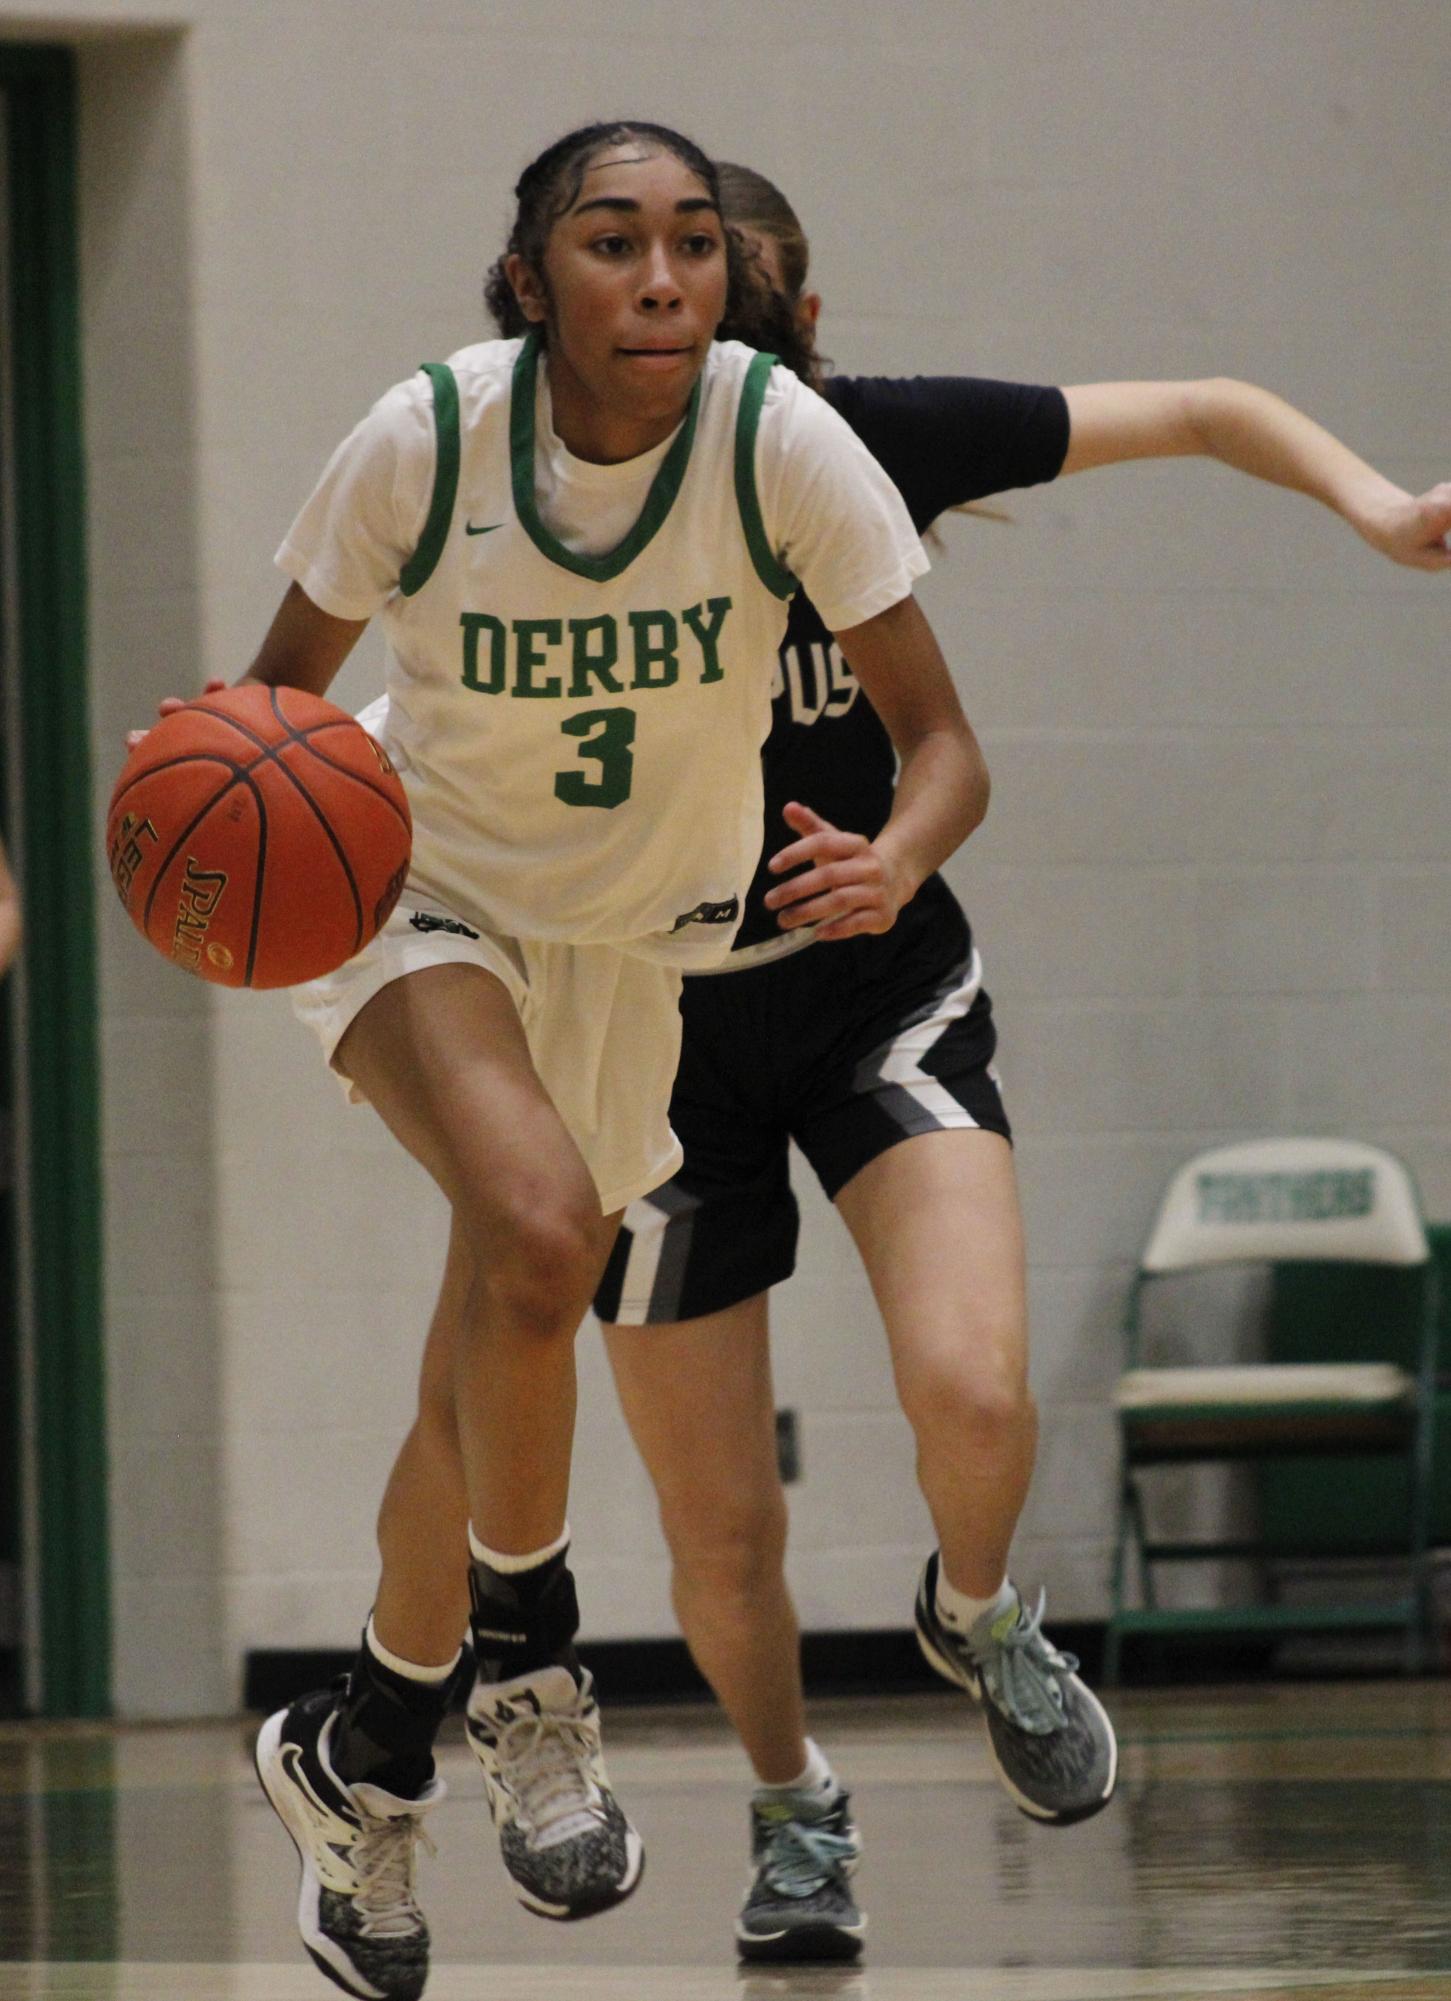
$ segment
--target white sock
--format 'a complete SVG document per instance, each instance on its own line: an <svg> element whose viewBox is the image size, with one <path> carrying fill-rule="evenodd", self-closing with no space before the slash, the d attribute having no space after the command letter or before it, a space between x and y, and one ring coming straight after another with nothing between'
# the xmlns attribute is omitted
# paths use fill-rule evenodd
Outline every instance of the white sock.
<svg viewBox="0 0 1451 2001"><path fill-rule="evenodd" d="M804 1792L824 1803L834 1798L841 1789L830 1763L815 1741L808 1737L806 1741L807 1762L801 1774L789 1782L758 1785L757 1790L764 1793L790 1792Z"/></svg>
<svg viewBox="0 0 1451 2001"><path fill-rule="evenodd" d="M379 1663L400 1677L421 1684L439 1686L448 1680L458 1664L461 1648L447 1664L440 1666L426 1666L411 1662L387 1649L378 1639L371 1614L365 1632L365 1642L368 1650Z"/></svg>
<svg viewBox="0 0 1451 2001"><path fill-rule="evenodd" d="M490 1548L478 1538L471 1524L468 1531L469 1548L472 1557L502 1575L522 1573L541 1565L567 1548L572 1535L567 1520L560 1536L540 1550L522 1555L501 1553Z"/></svg>
<svg viewBox="0 0 1451 2001"><path fill-rule="evenodd" d="M939 1556L935 1595L935 1610L942 1623L956 1632L967 1633L984 1614L998 1615L1006 1611L1016 1600L1016 1590L1006 1578L997 1591L985 1598L973 1597L959 1591L948 1581Z"/></svg>

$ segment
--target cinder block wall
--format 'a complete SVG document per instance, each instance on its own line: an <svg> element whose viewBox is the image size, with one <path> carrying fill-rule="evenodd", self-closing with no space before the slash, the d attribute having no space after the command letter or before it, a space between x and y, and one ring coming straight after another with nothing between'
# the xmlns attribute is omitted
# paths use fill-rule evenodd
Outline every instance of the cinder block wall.
<svg viewBox="0 0 1451 2001"><path fill-rule="evenodd" d="M84 200L97 728L104 743L164 687L242 668L278 595L268 556L330 447L385 384L479 332L478 276L502 237L512 176L537 147L582 117L636 108L774 174L798 202L815 242L825 349L855 371L971 371L1047 381L1234 373L1280 389L1413 488L1447 475L1442 328L1451 257L1435 163L1447 155L1451 14L1434 0L1217 0L924 0L895 15L854 0L749 1L690 23L651 0L622 0L584 65L577 6L241 0L52 0L0 29L86 36ZM1446 583L1388 569L1327 514L1209 466L1098 472L1015 501L1013 526L952 521L925 596L988 749L997 785L990 822L951 869L978 928L997 1002L1031 1238L1043 1455L1016 1562L1070 1619L1104 1611L1118 1293L1165 1174L1193 1146L1270 1126L1352 1131L1393 1144L1416 1168L1433 1211L1451 1211L1451 1096L1444 940L1451 899L1444 688ZM387 1458L403 1430L443 1235L438 1205L365 1112L348 1112L279 999L201 996L142 966L107 908L105 1023L119 1689L128 1712L227 1706L247 1647L347 1643L373 1588L371 1522ZM903 1624L926 1530L870 1300L830 1213L809 1193L801 1273L777 1298L779 1393L802 1413L806 1478L795 1495L793 1576L809 1626ZM574 1507L587 1626L598 1636L670 1631L666 1578L650 1501L588 1332ZM157 1224L180 1217L203 1251L184 1285L158 1275ZM361 700L379 673L367 646L342 691Z"/></svg>

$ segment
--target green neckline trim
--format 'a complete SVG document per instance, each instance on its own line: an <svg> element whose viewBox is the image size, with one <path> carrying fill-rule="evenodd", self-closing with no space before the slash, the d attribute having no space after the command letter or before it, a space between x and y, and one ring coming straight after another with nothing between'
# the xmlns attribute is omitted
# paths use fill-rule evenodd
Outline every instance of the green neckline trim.
<svg viewBox="0 0 1451 2001"><path fill-rule="evenodd" d="M798 580L778 560L766 536L755 478L755 449L760 416L771 372L779 360L774 354L759 352L749 365L738 408L734 463L736 495L743 528L753 564L762 583L777 597L788 600L798 589Z"/></svg>
<svg viewBox="0 0 1451 2001"><path fill-rule="evenodd" d="M448 364L425 363L420 366L431 382L436 443L436 461L430 507L418 545L400 573L399 588L404 597L416 594L432 574L445 546L455 507L461 456L459 396L456 378Z"/></svg>
<svg viewBox="0 0 1451 2001"><path fill-rule="evenodd" d="M511 388L510 440L513 499L517 515L533 543L547 559L570 572L593 581L608 582L620 575L651 542L670 512L683 481L695 437L703 385L697 378L681 431L658 470L642 510L631 531L614 549L593 557L573 553L550 532L537 511L534 486L536 384L541 343L537 332L528 334L515 363Z"/></svg>

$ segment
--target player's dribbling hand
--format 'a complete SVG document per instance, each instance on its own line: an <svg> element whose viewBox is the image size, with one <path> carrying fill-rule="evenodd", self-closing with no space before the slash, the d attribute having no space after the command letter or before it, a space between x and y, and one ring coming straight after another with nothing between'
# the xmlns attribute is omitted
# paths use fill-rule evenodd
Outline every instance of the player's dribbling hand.
<svg viewBox="0 0 1451 2001"><path fill-rule="evenodd" d="M1401 495L1360 526L1361 533L1370 544L1395 562L1429 571L1451 569L1451 482L1443 482L1419 496Z"/></svg>
<svg viewBox="0 0 1451 2001"><path fill-rule="evenodd" d="M165 697L158 704L158 716L163 719L186 706L189 698ZM149 731L139 729L126 732L125 746L128 756L143 740ZM228 684L222 679L210 679L206 683L201 693L208 694L221 691Z"/></svg>
<svg viewBox="0 0 1451 2001"><path fill-rule="evenodd" d="M783 931L815 924L818 940L829 941L888 931L913 891L876 846L863 835L838 829L808 807L793 801L782 810L785 821L801 838L774 855L767 866L774 875L801 867L803 872L769 891L764 901L776 913Z"/></svg>

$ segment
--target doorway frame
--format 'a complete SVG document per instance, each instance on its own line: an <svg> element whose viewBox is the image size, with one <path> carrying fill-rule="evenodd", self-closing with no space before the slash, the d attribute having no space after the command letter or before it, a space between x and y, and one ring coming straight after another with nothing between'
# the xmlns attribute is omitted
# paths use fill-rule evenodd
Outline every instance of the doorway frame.
<svg viewBox="0 0 1451 2001"><path fill-rule="evenodd" d="M32 1601L38 1656L33 1705L43 1716L96 1717L110 1713L111 1612L93 842L95 838L90 746L77 183L77 89L75 57L69 48L0 43L0 91L5 98L11 279L7 329L11 358L15 518L9 544L15 569L17 658L11 678L25 776L17 806L21 890L26 918L23 1052L26 1221L20 1249L30 1324L28 1401L33 1423L33 1536L22 1586Z"/></svg>

